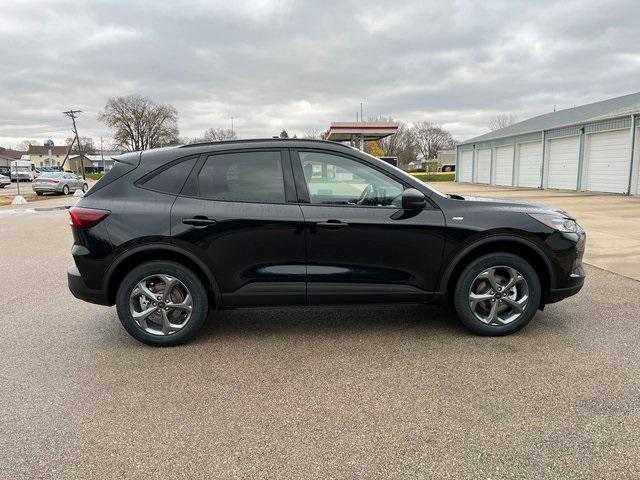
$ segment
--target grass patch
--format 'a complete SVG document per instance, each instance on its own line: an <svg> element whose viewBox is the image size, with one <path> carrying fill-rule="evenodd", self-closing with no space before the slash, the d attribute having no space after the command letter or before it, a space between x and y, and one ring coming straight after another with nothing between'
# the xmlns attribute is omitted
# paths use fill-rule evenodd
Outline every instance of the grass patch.
<svg viewBox="0 0 640 480"><path fill-rule="evenodd" d="M410 173L415 177L424 182L450 182L455 180L455 172L439 172L437 173Z"/></svg>
<svg viewBox="0 0 640 480"><path fill-rule="evenodd" d="M99 180L106 174L104 173L86 173L85 175L87 179L98 180Z"/></svg>

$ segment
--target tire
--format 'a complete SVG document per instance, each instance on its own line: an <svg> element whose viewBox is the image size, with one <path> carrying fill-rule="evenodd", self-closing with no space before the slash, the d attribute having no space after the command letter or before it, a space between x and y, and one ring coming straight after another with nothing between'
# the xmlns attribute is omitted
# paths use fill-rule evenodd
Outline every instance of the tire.
<svg viewBox="0 0 640 480"><path fill-rule="evenodd" d="M68 185L64 185L62 190L62 194L64 195L68 195L70 191Z"/></svg>
<svg viewBox="0 0 640 480"><path fill-rule="evenodd" d="M449 172L451 171L451 167L445 166L443 169L444 172Z"/></svg>
<svg viewBox="0 0 640 480"><path fill-rule="evenodd" d="M37 192L35 193L39 196L42 196L43 194L43 192Z"/></svg>
<svg viewBox="0 0 640 480"><path fill-rule="evenodd" d="M176 262L159 260L145 263L134 268L125 276L118 288L116 299L117 312L122 325L129 334L142 343L153 346L174 346L182 344L190 339L200 330L208 315L209 309L206 289L198 277L189 269ZM156 311L148 317L147 330L137 321L133 317L132 309L137 308L142 310L153 306L142 306L139 299L147 300L146 295L136 295L134 290L138 289L139 283L150 277L155 280L154 275L167 275L177 280L181 285L175 287L179 293L188 293L191 297L191 308L187 319L179 329L169 333L149 333L148 329L161 330L161 319L156 319L162 312ZM171 309L167 315L175 315L179 309ZM152 304L161 306L160 301Z"/></svg>
<svg viewBox="0 0 640 480"><path fill-rule="evenodd" d="M82 192L85 193L88 191L88 184L86 183L84 183L82 187Z"/></svg>
<svg viewBox="0 0 640 480"><path fill-rule="evenodd" d="M476 334L488 336L497 336L510 334L524 327L534 316L539 308L541 297L541 286L539 277L534 268L522 258L509 253L495 253L482 256L469 264L463 271L458 279L454 293L454 305L458 318L463 325ZM508 277L514 278L513 268L522 280L506 293L496 291L509 283ZM486 300L475 302L475 314L470 296L472 292L472 287L484 296L494 295L493 300ZM494 290L489 280L484 280L485 274L490 277L491 271L498 280L498 287ZM510 306L521 302L524 306L521 312ZM495 307L497 313L502 309L505 311L492 318ZM485 322L476 316L484 317L486 311ZM497 318L492 322L488 319ZM519 315L511 320L513 315ZM524 298L526 294L526 304Z"/></svg>

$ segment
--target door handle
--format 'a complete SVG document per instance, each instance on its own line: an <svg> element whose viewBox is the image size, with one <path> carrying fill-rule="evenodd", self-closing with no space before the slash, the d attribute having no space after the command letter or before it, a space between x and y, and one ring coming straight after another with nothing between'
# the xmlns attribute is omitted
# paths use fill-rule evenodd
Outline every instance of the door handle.
<svg viewBox="0 0 640 480"><path fill-rule="evenodd" d="M197 216L193 218L186 218L182 220L182 224L191 225L195 227L203 227L216 224L216 220L201 216Z"/></svg>
<svg viewBox="0 0 640 480"><path fill-rule="evenodd" d="M338 229L346 227L350 224L346 223L345 223L339 220L329 220L325 222L317 222L315 226L322 227L329 229Z"/></svg>

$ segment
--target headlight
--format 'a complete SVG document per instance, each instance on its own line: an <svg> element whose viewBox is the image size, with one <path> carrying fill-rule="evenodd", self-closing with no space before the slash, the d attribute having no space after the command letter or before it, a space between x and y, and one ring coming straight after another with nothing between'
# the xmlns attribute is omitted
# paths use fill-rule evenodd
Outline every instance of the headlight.
<svg viewBox="0 0 640 480"><path fill-rule="evenodd" d="M552 214L528 214L533 218L553 229L563 232L573 233L578 232L579 228L578 224L573 220L560 216Z"/></svg>

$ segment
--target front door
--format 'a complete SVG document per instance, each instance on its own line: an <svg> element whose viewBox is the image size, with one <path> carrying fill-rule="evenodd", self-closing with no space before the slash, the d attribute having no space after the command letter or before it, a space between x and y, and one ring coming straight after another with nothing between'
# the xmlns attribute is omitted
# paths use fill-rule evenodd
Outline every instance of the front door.
<svg viewBox="0 0 640 480"><path fill-rule="evenodd" d="M299 150L292 153L296 185L304 191L299 193L306 226L307 250L307 292L309 304L414 301L428 300L435 289L443 252L445 223L443 213L429 202L427 208L415 214L404 214L400 207L402 191L408 187L400 178L396 178L360 159L340 154L309 150Z"/></svg>
<svg viewBox="0 0 640 480"><path fill-rule="evenodd" d="M215 279L221 294L223 306L296 304L305 304L305 245L303 216L296 199L288 152L279 150L252 150L207 155L200 159L172 208L172 237L174 242L191 251L206 262Z"/></svg>

